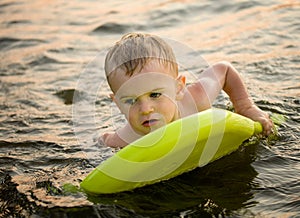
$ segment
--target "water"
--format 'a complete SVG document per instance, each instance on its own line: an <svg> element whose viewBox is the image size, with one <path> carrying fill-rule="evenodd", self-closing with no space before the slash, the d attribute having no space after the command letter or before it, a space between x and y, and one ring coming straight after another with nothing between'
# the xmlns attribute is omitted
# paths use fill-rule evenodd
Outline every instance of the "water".
<svg viewBox="0 0 300 218"><path fill-rule="evenodd" d="M0 216L23 217L208 217L298 217L300 210L300 137L299 131L300 117L300 65L299 38L300 2L291 0L255 1L246 0L221 2L187 0L189 1L94 1L76 1L1 0L0 5L0 90L0 127L1 131L0 146ZM229 60L242 73L250 93L257 104L266 111L284 116L286 121L278 126L279 135L277 139L270 140L264 139L207 166L167 181L130 192L95 197L76 192L68 192L62 188L64 183L71 183L76 185L100 162L113 154L113 150L95 145L92 139L84 140L86 135L94 137L103 132L114 128L114 123L119 124L123 121L115 115L111 122L111 103L104 85L98 94L99 98L96 102L97 125L91 129L88 125L74 130L74 125L79 125L72 117L73 96L82 73L99 52L117 40L123 34L132 31L149 32L176 40L189 46L199 53L210 63L222 60ZM98 68L92 67L94 73L89 76L94 77ZM81 95L89 93L87 88Z"/></svg>

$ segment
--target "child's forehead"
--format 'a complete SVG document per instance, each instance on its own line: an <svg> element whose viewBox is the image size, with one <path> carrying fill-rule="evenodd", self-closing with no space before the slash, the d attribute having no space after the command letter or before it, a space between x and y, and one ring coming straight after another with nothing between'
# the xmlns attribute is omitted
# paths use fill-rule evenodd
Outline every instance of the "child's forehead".
<svg viewBox="0 0 300 218"><path fill-rule="evenodd" d="M172 66L172 63L167 61L163 62L162 60L158 59L152 59L150 58L142 68L140 72L162 72L167 73L171 75L174 74Z"/></svg>
<svg viewBox="0 0 300 218"><path fill-rule="evenodd" d="M158 72L148 72L146 73L140 73L128 78L120 87L116 93L115 94L116 98L129 97L137 97L150 92L155 91L153 90L168 89L173 88L175 83L175 79L171 76L167 74Z"/></svg>
<svg viewBox="0 0 300 218"><path fill-rule="evenodd" d="M124 83L138 75L143 74L148 74L143 77L143 78L146 82L148 76L150 78L147 80L153 79L157 80L158 77L159 79L159 74L149 76L149 73L158 73L166 75L170 77L171 78L176 78L178 74L177 70L171 67L170 64L163 63L159 61L154 59L155 60L150 60L137 72L135 72L131 75L127 75L126 71L125 70L120 68L110 74L109 78L110 76L109 82L114 92L118 90L123 84Z"/></svg>

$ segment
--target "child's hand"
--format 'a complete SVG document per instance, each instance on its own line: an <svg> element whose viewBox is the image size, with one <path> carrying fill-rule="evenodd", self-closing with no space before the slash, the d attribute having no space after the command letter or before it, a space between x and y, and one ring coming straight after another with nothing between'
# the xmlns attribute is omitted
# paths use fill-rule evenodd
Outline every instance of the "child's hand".
<svg viewBox="0 0 300 218"><path fill-rule="evenodd" d="M270 135L273 131L274 124L273 123L268 114L260 109L255 105L253 104L249 107L241 109L243 110L238 111L238 113L251 119L255 121L257 121L261 123L263 127L263 134L266 136Z"/></svg>
<svg viewBox="0 0 300 218"><path fill-rule="evenodd" d="M109 133L105 133L101 136L99 140L101 140L105 145L113 148L122 147L126 146L128 144L122 140L116 133L111 132Z"/></svg>

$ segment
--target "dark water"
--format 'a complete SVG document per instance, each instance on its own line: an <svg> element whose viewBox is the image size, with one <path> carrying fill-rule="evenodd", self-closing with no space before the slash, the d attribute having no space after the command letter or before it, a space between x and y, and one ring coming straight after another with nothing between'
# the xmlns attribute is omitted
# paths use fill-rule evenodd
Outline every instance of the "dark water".
<svg viewBox="0 0 300 218"><path fill-rule="evenodd" d="M219 1L134 1L65 1L59 0L49 1L1 0L0 5L0 132L0 216L7 217L211 217L297 217L300 213L300 130L300 50L299 46L300 18L300 1L294 1ZM113 154L113 150L94 143L92 139L102 132L111 129L123 122L112 108L105 85L101 84L97 97L94 122L88 115L84 126L74 117L74 90L83 96L88 96L90 83L82 90L78 89L78 82L87 66L92 69L88 77L97 78L98 67L90 63L100 51L114 42L123 34L132 31L149 32L173 39L190 46L209 63L222 60L230 60L242 74L254 100L265 111L282 115L286 121L278 126L279 136L271 140L265 139L251 143L237 152L207 166L167 181L130 192L94 197L64 189L63 184L70 183L76 185L100 162ZM97 123L91 127L91 122Z"/></svg>

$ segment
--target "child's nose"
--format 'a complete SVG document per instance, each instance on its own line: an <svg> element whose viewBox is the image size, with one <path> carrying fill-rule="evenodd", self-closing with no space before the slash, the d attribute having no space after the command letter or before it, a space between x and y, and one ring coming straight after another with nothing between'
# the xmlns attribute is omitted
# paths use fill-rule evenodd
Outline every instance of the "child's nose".
<svg viewBox="0 0 300 218"><path fill-rule="evenodd" d="M144 100L141 100L139 105L140 109L140 112L145 115L153 112L154 110L153 104L152 104L150 100L142 99Z"/></svg>

